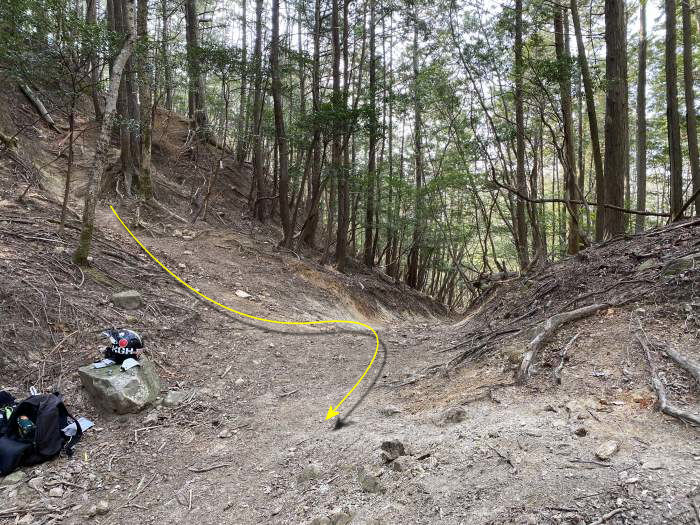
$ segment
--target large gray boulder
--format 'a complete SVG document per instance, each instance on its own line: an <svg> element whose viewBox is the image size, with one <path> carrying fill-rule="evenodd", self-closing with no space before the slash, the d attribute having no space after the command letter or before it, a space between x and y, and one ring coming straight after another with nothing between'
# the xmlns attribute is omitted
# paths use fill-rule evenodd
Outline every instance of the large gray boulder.
<svg viewBox="0 0 700 525"><path fill-rule="evenodd" d="M113 365L102 368L95 368L91 365L80 367L79 374L83 385L90 395L95 405L104 410L119 414L134 413L138 412L155 401L160 391L160 381L153 364L145 357L141 357L139 365L124 372L119 365Z"/></svg>
<svg viewBox="0 0 700 525"><path fill-rule="evenodd" d="M141 294L135 290L128 290L115 293L111 296L112 303L117 307L128 310L140 308L143 304L143 300Z"/></svg>

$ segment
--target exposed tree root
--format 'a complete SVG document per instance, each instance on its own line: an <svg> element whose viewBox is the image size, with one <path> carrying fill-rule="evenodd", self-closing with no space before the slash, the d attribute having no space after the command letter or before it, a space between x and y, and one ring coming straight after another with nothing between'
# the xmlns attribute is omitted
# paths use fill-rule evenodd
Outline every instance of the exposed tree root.
<svg viewBox="0 0 700 525"><path fill-rule="evenodd" d="M561 372L563 368L565 361L567 353L570 348L576 340L580 335L580 331L576 335L571 338L562 351L559 365L555 369L553 373L555 380L557 385L561 385Z"/></svg>
<svg viewBox="0 0 700 525"><path fill-rule="evenodd" d="M664 346L662 350L666 355L682 368L689 372L700 387L700 364L688 359L668 346Z"/></svg>
<svg viewBox="0 0 700 525"><path fill-rule="evenodd" d="M634 335L644 352L651 371L652 384L657 396L656 408L661 412L689 424L700 427L700 416L686 412L673 405L668 402L665 387L657 374L656 368L652 363L649 345L642 330Z"/></svg>
<svg viewBox="0 0 700 525"><path fill-rule="evenodd" d="M518 371L516 375L516 380L520 383L524 383L529 376L529 368L540 350L555 331L564 324L590 316L600 310L609 306L607 303L590 305L570 311L559 313L549 318L545 321L543 330L537 334L535 338L527 344L527 350L524 355Z"/></svg>

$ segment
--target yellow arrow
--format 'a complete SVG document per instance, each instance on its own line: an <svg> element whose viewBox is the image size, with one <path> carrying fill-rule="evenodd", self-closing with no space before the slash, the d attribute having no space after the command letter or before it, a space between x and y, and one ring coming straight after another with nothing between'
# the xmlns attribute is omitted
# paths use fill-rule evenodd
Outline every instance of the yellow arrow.
<svg viewBox="0 0 700 525"><path fill-rule="evenodd" d="M146 248L130 230L122 220L112 205L110 208L121 224L128 233L145 252L173 278L193 292L212 303L224 309L244 317L259 321L282 325L302 325L325 324L335 323L356 325L361 326L369 330L374 334L376 341L376 345L374 353L370 362L363 373L352 387L335 407L331 405L324 419L328 420L339 414L338 409L345 401L360 383L366 375L372 366L378 353L379 345L379 338L377 333L373 328L366 324L357 321L339 320L304 321L300 322L280 321L257 317L235 310L212 299L198 291L170 270Z"/></svg>

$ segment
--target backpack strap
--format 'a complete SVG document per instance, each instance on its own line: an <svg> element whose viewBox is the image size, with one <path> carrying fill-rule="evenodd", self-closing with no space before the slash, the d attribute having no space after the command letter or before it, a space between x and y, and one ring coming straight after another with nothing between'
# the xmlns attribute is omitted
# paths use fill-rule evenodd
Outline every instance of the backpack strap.
<svg viewBox="0 0 700 525"><path fill-rule="evenodd" d="M68 412L64 404L62 403L58 406L62 407L59 409L65 414L66 418L72 420L76 426L76 433L67 440L65 447L66 455L70 457L74 454L75 447L82 437L83 431L80 424L78 420Z"/></svg>

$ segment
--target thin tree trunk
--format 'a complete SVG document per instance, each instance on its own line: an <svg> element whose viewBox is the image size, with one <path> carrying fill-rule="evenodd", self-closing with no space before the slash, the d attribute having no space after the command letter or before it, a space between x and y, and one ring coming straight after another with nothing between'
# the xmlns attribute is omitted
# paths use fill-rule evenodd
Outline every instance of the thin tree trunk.
<svg viewBox="0 0 700 525"><path fill-rule="evenodd" d="M272 0L272 33L270 53L271 87L273 99L275 128L279 162L279 204L280 214L284 235L282 246L289 247L292 239L293 227L290 220L289 201L289 173L288 169L289 157L289 148L286 135L284 119L281 81L280 77L279 54L279 6L280 0Z"/></svg>
<svg viewBox="0 0 700 525"><path fill-rule="evenodd" d="M344 271L346 261L348 208L347 189L344 179L342 160L342 123L336 123L331 144L331 175L337 184L338 208L338 221L336 243L336 260L339 271ZM331 23L333 64L332 69L333 83L332 94L335 110L341 110L346 104L341 90L340 67L341 52L340 39L340 31L339 0L332 0L332 8Z"/></svg>
<svg viewBox="0 0 700 525"><path fill-rule="evenodd" d="M636 210L646 211L646 182L647 140L646 101L647 37L646 32L646 0L640 0L640 24L638 58L637 101L636 108L637 125L636 132L636 160L637 198ZM638 214L635 219L635 229L637 233L644 231L645 217Z"/></svg>
<svg viewBox="0 0 700 525"><path fill-rule="evenodd" d="M96 121L102 120L103 112L102 105L100 99L100 69L97 54L94 50L91 50L88 64L91 81L90 89ZM94 28L97 24L97 0L87 0L86 5L86 22L89 26Z"/></svg>
<svg viewBox="0 0 700 525"><path fill-rule="evenodd" d="M694 194L700 190L700 156L698 150L698 136L694 95L693 55L692 30L690 0L681 0L682 4L683 48L684 80L684 85L686 112L686 120L688 143L688 151L692 181L693 190ZM695 214L700 217L700 193L695 199Z"/></svg>
<svg viewBox="0 0 700 525"><path fill-rule="evenodd" d="M162 26L161 57L163 68L165 96L165 106L169 111L173 111L173 88L172 69L169 48L169 23L168 0L162 0L161 6Z"/></svg>
<svg viewBox="0 0 700 525"><path fill-rule="evenodd" d="M559 70L559 84L564 136L564 149L563 153L565 189L566 200L570 201L577 198L576 192L577 184L572 108L569 46L568 41L568 23L566 19L566 14L561 6L557 5L555 9L554 19L555 41L555 48ZM569 221L567 249L567 254L577 254L579 247L579 208L577 204L567 203Z"/></svg>
<svg viewBox="0 0 700 525"><path fill-rule="evenodd" d="M523 77L524 73L523 58L523 9L522 0L515 0L515 63L514 67L515 83L516 144L516 185L520 194L527 194L525 159L525 133L523 103ZM529 264L528 233L525 211L526 204L522 199L518 199L516 203L515 225L517 234L516 242L520 267L524 270Z"/></svg>
<svg viewBox="0 0 700 525"><path fill-rule="evenodd" d="M677 71L676 53L677 49L676 20L676 0L665 0L666 33L665 40L666 101L667 133L669 152L670 186L670 208L671 216L676 216L682 205L682 160L680 132L680 120L678 108Z"/></svg>
<svg viewBox="0 0 700 525"><path fill-rule="evenodd" d="M137 34L142 46L142 55L137 58L139 65L139 72L140 124L141 137L140 170L139 184L142 196L147 202L153 199L153 187L151 173L152 113L152 72L147 51L149 47L148 24L148 0L138 0L137 27Z"/></svg>
<svg viewBox="0 0 700 525"><path fill-rule="evenodd" d="M106 98L105 109L101 125L100 132L96 141L95 151L86 189L82 220L82 226L79 242L73 257L74 262L81 265L87 264L94 230L96 202L99 189L106 165L110 142L111 130L115 115L117 98L122 75L127 61L132 52L136 37L134 25L134 0L114 0L114 2L123 2L126 15L126 39L119 53L113 63L111 80Z"/></svg>
<svg viewBox="0 0 700 525"><path fill-rule="evenodd" d="M199 28L199 20L196 0L185 0L186 41L188 82L188 114L194 131L203 139L208 138L208 121L205 102L205 91L204 76L198 54L200 45Z"/></svg>
<svg viewBox="0 0 700 525"><path fill-rule="evenodd" d="M364 264L371 268L374 264L374 242L373 238L374 230L374 202L376 167L377 118L376 111L376 56L375 33L375 20L376 0L369 0L370 4L369 41L370 52L369 75L369 104L370 108L368 173L365 190L366 206L364 252Z"/></svg>
<svg viewBox="0 0 700 525"><path fill-rule="evenodd" d="M577 42L578 60L581 70L585 96L591 143L591 147L595 173L596 189L596 202L604 202L604 172L599 135L594 90L584 44L577 2L579 0L571 0L570 5L573 24ZM603 217L602 213L596 213L595 232L595 240L603 240Z"/></svg>
<svg viewBox="0 0 700 525"><path fill-rule="evenodd" d="M246 120L245 116L247 105L247 77L248 73L247 52L247 0L242 0L242 21L241 36L242 40L241 55L241 77L238 123L237 131L238 135L236 158L238 163L244 162L247 153L248 141L246 135Z"/></svg>
<svg viewBox="0 0 700 525"><path fill-rule="evenodd" d="M250 208L254 215L262 223L266 219L265 202L262 198L264 193L263 144L261 133L261 125L263 105L262 66L262 22L263 0L256 0L256 34L254 48L254 62L256 74L253 107L253 180L251 190L251 197Z"/></svg>

